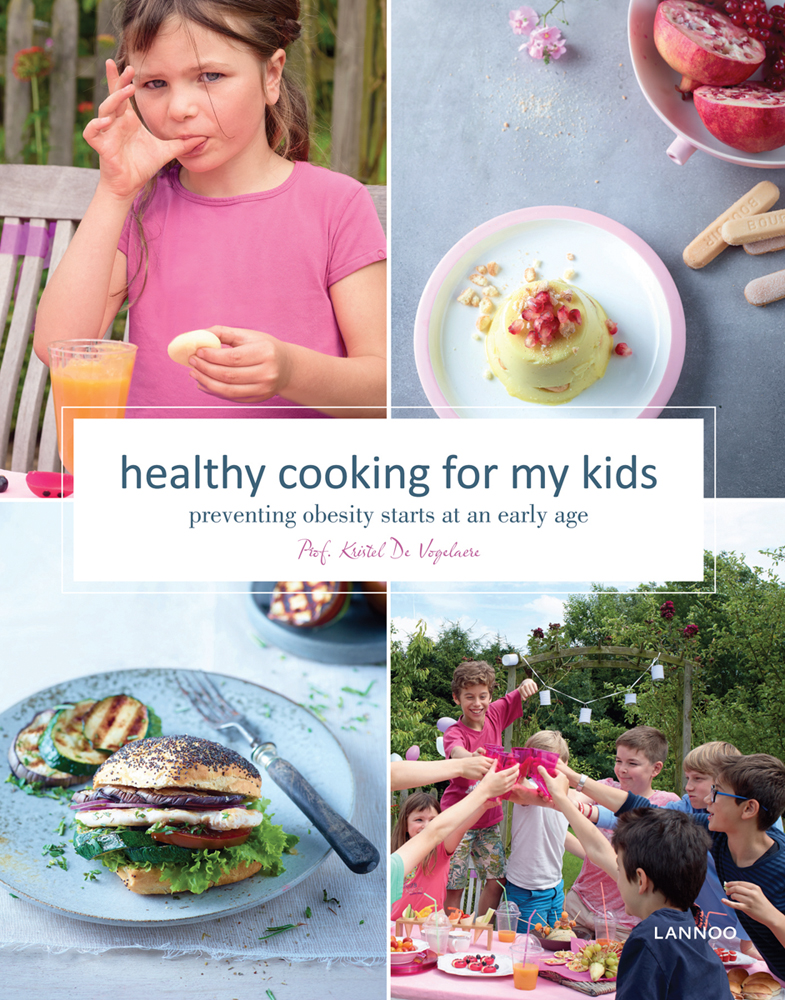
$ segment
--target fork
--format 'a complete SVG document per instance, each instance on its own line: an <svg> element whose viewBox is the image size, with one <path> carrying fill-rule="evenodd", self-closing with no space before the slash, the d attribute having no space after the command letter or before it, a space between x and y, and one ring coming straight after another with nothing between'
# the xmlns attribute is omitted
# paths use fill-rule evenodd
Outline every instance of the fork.
<svg viewBox="0 0 785 1000"><path fill-rule="evenodd" d="M350 870L358 874L370 873L377 867L380 857L378 850L354 827L334 810L316 791L293 765L278 755L276 745L269 741L264 741L250 722L229 703L225 700L209 677L201 672L176 671L175 675L181 691L203 718L220 732L235 728L251 745L250 759L254 764L263 766L267 773L286 794L311 821Z"/></svg>

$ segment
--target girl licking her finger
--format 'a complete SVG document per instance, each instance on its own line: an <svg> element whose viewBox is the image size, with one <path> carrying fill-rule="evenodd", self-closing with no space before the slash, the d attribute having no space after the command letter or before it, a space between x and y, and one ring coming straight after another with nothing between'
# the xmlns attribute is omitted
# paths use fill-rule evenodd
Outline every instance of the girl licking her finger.
<svg viewBox="0 0 785 1000"><path fill-rule="evenodd" d="M139 346L126 416L256 417L383 416L386 393L386 252L383 232L368 191L350 177L308 164L309 142L304 98L285 73L286 47L300 35L299 0L125 0L117 60L106 63L109 94L84 136L99 155L100 179L94 197L66 253L46 286L36 320L35 349L44 362L52 340L101 337L129 298L129 340ZM194 329L211 329L223 346L199 349L190 359L189 373L169 360L165 349L175 336Z"/></svg>

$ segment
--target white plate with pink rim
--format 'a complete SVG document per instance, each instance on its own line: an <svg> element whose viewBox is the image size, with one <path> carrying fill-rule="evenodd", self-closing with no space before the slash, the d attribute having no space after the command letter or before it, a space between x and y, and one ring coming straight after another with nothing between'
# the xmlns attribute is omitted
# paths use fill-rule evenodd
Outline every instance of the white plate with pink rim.
<svg viewBox="0 0 785 1000"><path fill-rule="evenodd" d="M635 233L604 215L568 206L542 206L521 209L496 217L475 228L449 250L431 276L421 296L415 321L414 348L418 373L427 398L440 417L553 418L598 417L657 417L672 395L684 362L686 326L682 304L672 276L655 252ZM477 310L456 301L476 264L496 261L500 269L493 282L506 297L524 282L526 268L535 265L538 278L561 278L568 267L575 272L571 282L598 300L618 327L615 341L628 343L632 357L612 355L605 376L570 402L552 406L524 402L509 395L499 380L486 378L488 368L484 341L474 339Z"/></svg>
<svg viewBox="0 0 785 1000"><path fill-rule="evenodd" d="M488 973L468 968L454 968L453 961L459 961L467 956L462 955L446 954L439 957L437 964L438 969L449 974L466 977L484 978L503 977L513 975L513 961L508 955L494 955L495 963L498 967L494 972Z"/></svg>
<svg viewBox="0 0 785 1000"><path fill-rule="evenodd" d="M683 165L696 149L729 162L745 166L763 168L785 168L785 146L771 151L754 154L737 150L719 141L704 126L691 99L684 100L675 88L681 75L671 68L658 53L653 40L654 17L658 6L658 0L631 0L628 13L628 39L633 69L642 93L653 110L677 137L666 151L669 158L678 165ZM759 80L762 75L759 70L750 79Z"/></svg>

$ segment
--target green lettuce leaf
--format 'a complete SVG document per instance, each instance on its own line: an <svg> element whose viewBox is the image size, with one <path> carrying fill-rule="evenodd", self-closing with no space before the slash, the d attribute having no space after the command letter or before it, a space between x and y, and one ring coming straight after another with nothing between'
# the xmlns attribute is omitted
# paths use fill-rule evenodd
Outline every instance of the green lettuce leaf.
<svg viewBox="0 0 785 1000"><path fill-rule="evenodd" d="M161 872L160 880L170 880L172 892L189 891L198 894L203 892L224 873L243 863L259 862L263 866L258 874L274 877L286 870L281 858L284 853L292 853L299 838L285 832L281 826L273 824L265 812L270 800L259 799L248 804L248 808L264 813L263 822L253 830L248 840L242 845L214 850L193 850L190 863L163 863L158 866L148 862L130 862L122 850L110 852L100 858L103 864L113 872L126 865L144 870L160 867Z"/></svg>

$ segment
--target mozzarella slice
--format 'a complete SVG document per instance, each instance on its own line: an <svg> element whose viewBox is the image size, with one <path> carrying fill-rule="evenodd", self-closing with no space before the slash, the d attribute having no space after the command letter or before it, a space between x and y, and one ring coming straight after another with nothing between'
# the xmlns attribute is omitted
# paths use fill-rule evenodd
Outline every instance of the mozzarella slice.
<svg viewBox="0 0 785 1000"><path fill-rule="evenodd" d="M264 815L258 811L239 808L230 808L222 810L197 811L171 808L110 808L92 811L88 810L82 811L77 814L78 821L88 827L148 826L157 823L194 826L202 825L212 829L223 831L254 827L262 823Z"/></svg>

